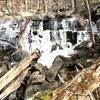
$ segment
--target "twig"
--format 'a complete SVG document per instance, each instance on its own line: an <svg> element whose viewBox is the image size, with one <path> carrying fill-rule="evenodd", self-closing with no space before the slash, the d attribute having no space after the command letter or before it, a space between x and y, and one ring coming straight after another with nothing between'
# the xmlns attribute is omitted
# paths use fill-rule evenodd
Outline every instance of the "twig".
<svg viewBox="0 0 100 100"><path fill-rule="evenodd" d="M81 65L83 64L78 63L79 66L83 69L85 68Z"/></svg>
<svg viewBox="0 0 100 100"><path fill-rule="evenodd" d="M80 71L77 67L76 65L75 67L77 72L81 72Z"/></svg>
<svg viewBox="0 0 100 100"><path fill-rule="evenodd" d="M61 82L64 83L66 83L64 81L58 73L58 76Z"/></svg>

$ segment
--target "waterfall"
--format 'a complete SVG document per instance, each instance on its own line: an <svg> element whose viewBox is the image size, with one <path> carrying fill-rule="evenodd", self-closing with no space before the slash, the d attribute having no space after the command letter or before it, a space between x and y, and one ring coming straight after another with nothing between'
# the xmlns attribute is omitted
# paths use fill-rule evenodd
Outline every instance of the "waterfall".
<svg viewBox="0 0 100 100"><path fill-rule="evenodd" d="M2 39L6 41L6 40L10 42L15 45L16 45L16 32L19 32L18 25L17 21L14 19L9 19L11 20L4 19L6 20L0 20L0 39L2 40ZM0 42L1 44L5 42L3 41L1 41ZM7 43L6 42L6 44L7 44Z"/></svg>
<svg viewBox="0 0 100 100"><path fill-rule="evenodd" d="M37 47L40 50L41 54L41 56L38 62L43 64L43 65L48 67L49 68L52 64L53 61L57 55L61 55L67 57L69 57L76 52L74 49L75 45L77 45L83 42L84 41L89 41L90 37L90 34L88 32L88 25L87 23L83 31L78 31L77 29L78 25L77 24L78 20L74 17L71 18L57 19L41 20L34 20L30 21L22 37L21 43L22 45L22 50L29 52L27 53L32 53ZM2 38L11 42L15 44L16 42L16 32L17 34L20 30L21 24L23 25L24 23L24 21L21 22L21 21L10 19L12 20L3 20L5 21L0 20L0 38Z"/></svg>

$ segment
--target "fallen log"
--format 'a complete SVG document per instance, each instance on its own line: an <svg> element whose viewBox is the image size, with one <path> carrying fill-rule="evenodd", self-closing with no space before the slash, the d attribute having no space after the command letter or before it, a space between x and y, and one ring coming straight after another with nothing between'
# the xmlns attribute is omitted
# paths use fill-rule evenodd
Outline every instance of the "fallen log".
<svg viewBox="0 0 100 100"><path fill-rule="evenodd" d="M6 91L5 89L5 92L0 94L0 98L4 98L9 94L5 95L7 91L8 90L12 88L13 86L14 88L14 84L17 85L18 81L20 78L19 77L21 73L26 73L25 69L26 71L28 67L31 63L33 59L38 59L40 55L40 53L38 52L34 52L33 54L27 57L21 61L18 65L19 66L15 66L10 70L2 77L0 79L0 91L6 87L6 86L8 87ZM8 92L10 93L15 90L19 87L19 85L10 91ZM12 83L11 83L15 78L16 82ZM21 84L20 82L19 84ZM8 86L6 85L10 85ZM22 79L23 81L23 78Z"/></svg>
<svg viewBox="0 0 100 100"><path fill-rule="evenodd" d="M8 85L3 91L0 95L0 100L3 100L4 99L10 94L16 90L20 87L24 79L28 72L28 68L20 74L16 79L11 82L12 83Z"/></svg>
<svg viewBox="0 0 100 100"><path fill-rule="evenodd" d="M75 96L80 94L83 95L84 95L84 97L92 93L95 89L99 87L100 83L100 58L97 59L99 60L96 60L95 64L94 64L87 69L85 69L80 73L68 84L68 82L66 85L65 83L63 88L61 87L54 92L54 93L55 97L54 95L53 100L66 100L64 99L69 100L75 100ZM86 99L81 99L84 100Z"/></svg>
<svg viewBox="0 0 100 100"><path fill-rule="evenodd" d="M90 99L86 99L88 95L90 95L93 91L99 87L100 83L100 58L99 58L94 62L95 63L86 69L83 69L82 72L81 72L74 78L70 81L63 84L63 86L61 86L58 88L54 90L47 91L41 92L41 93L37 95L32 97L30 100L36 100L38 98L42 100L46 100L47 97L48 99L49 100L88 100ZM78 98L80 97L81 99ZM43 99L44 98L46 99Z"/></svg>

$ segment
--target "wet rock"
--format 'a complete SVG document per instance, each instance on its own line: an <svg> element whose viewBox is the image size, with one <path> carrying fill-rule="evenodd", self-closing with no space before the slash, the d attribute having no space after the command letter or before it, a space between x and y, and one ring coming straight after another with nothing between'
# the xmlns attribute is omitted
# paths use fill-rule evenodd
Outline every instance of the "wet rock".
<svg viewBox="0 0 100 100"><path fill-rule="evenodd" d="M93 91L94 97L97 99L95 100L99 100L100 98L100 86L95 90Z"/></svg>
<svg viewBox="0 0 100 100"><path fill-rule="evenodd" d="M39 74L39 71L36 71L32 73L30 77L30 81L33 83L41 83L45 81L45 75L41 74Z"/></svg>
<svg viewBox="0 0 100 100"><path fill-rule="evenodd" d="M2 37L5 33L7 29L5 28L1 28L0 31L0 37Z"/></svg>
<svg viewBox="0 0 100 100"><path fill-rule="evenodd" d="M31 70L30 75L28 75L29 77L27 84L27 86L30 84L34 84L43 83L45 80L46 71L43 65L38 63L34 64L33 68ZM32 73L32 71L33 71L33 72Z"/></svg>
<svg viewBox="0 0 100 100"><path fill-rule="evenodd" d="M87 41L85 41L74 47L75 50L80 50L84 49L85 50L92 47L91 43L90 45L91 42Z"/></svg>
<svg viewBox="0 0 100 100"><path fill-rule="evenodd" d="M45 74L46 70L46 68L42 65L43 64L37 63L34 65L35 69L39 71L39 73L44 74Z"/></svg>
<svg viewBox="0 0 100 100"><path fill-rule="evenodd" d="M13 93L8 96L9 97L5 99L7 100L18 100L17 97L17 91L14 91Z"/></svg>
<svg viewBox="0 0 100 100"><path fill-rule="evenodd" d="M77 42L77 35L78 33L77 32L67 31L67 37L68 41L72 43L74 46Z"/></svg>
<svg viewBox="0 0 100 100"><path fill-rule="evenodd" d="M78 51L79 58L85 59L92 58L96 58L100 56L100 51L99 53L100 49L100 45L99 47L100 41L100 36L96 36L95 39L96 41L94 45L92 45L92 43L88 41L85 41L74 48L75 50L79 50Z"/></svg>
<svg viewBox="0 0 100 100"><path fill-rule="evenodd" d="M31 73L27 82L25 94L25 98L29 98L30 97L34 94L43 90L45 90L49 88L49 84L50 83L46 82L45 78L47 69L41 64L40 63L36 63L32 66Z"/></svg>
<svg viewBox="0 0 100 100"><path fill-rule="evenodd" d="M61 56L57 56L54 61L51 67L47 73L47 77L46 77L49 82L50 82L54 81L57 75L59 69L62 67L63 61L61 58Z"/></svg>
<svg viewBox="0 0 100 100"><path fill-rule="evenodd" d="M44 90L48 90L50 86L51 85L47 82L42 82L44 83L36 84L32 84L28 85L28 86L25 93L25 98L29 98L33 96L35 93L40 92Z"/></svg>
<svg viewBox="0 0 100 100"><path fill-rule="evenodd" d="M51 52L56 50L57 49L57 45L53 45L51 49Z"/></svg>
<svg viewBox="0 0 100 100"><path fill-rule="evenodd" d="M7 56L12 54L15 50L16 49L11 46L12 45L1 44L0 42L0 55Z"/></svg>
<svg viewBox="0 0 100 100"><path fill-rule="evenodd" d="M30 97L37 92L34 88L36 87L32 85L28 85L30 86L27 86L25 93L25 98L29 98Z"/></svg>
<svg viewBox="0 0 100 100"><path fill-rule="evenodd" d="M17 62L21 61L24 57L26 57L28 53L25 51L19 51L19 52L11 56L10 60L13 62Z"/></svg>
<svg viewBox="0 0 100 100"><path fill-rule="evenodd" d="M52 19L47 19L43 21L43 29L45 30L49 30L47 29L51 30L54 30L54 20Z"/></svg>
<svg viewBox="0 0 100 100"><path fill-rule="evenodd" d="M8 69L8 68L6 64L1 64L0 67L0 77L1 77L5 74L7 73Z"/></svg>
<svg viewBox="0 0 100 100"><path fill-rule="evenodd" d="M19 88L8 96L5 100L24 100L25 88L25 84L22 84Z"/></svg>

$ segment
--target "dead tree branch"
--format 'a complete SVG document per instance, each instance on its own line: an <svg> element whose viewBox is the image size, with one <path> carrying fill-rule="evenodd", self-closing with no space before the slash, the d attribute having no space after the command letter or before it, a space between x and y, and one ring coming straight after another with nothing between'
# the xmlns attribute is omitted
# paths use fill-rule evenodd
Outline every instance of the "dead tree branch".
<svg viewBox="0 0 100 100"><path fill-rule="evenodd" d="M91 16L91 12L89 2L90 1L86 0L87 9L88 9L89 18L89 22L91 30L92 42L94 44L95 44L95 40L94 33L92 25Z"/></svg>
<svg viewBox="0 0 100 100"><path fill-rule="evenodd" d="M10 91L9 93L7 93L7 90L8 90L14 87L14 84L17 85L17 83L19 84L21 84L21 83L18 83L19 82L20 78L18 78L20 74L25 72L26 73L26 71L25 70L27 70L28 67L33 59L38 59L40 55L38 52L34 52L32 55L24 59L24 60L21 61L18 66L15 66L2 77L0 78L0 92L3 88L6 87L7 85L9 85L9 87L7 87L7 90L4 91L5 92L0 94L0 100L3 98L5 98L6 96L9 95L9 93L13 92L15 90L20 86L18 85L18 87L15 86L15 88ZM14 83L11 83L17 77L16 81ZM13 85L9 85L10 83ZM23 78L25 77L22 75ZM18 82L16 83L16 82Z"/></svg>
<svg viewBox="0 0 100 100"><path fill-rule="evenodd" d="M12 84L9 84L6 88L0 95L0 100L1 100L5 99L8 95L18 89L22 83L24 79L28 72L28 69L25 70L15 79L10 83ZM9 91L9 92L8 93L8 91Z"/></svg>
<svg viewBox="0 0 100 100"><path fill-rule="evenodd" d="M98 87L99 87L100 83L100 57L92 66L87 69L85 69L72 80L69 84L67 82L62 89L62 87L61 87L53 94L55 95L53 99L54 100L65 100L66 97L66 100L74 100L75 94L75 93L78 94L84 94L86 96L90 94ZM83 100L85 100L84 98Z"/></svg>

